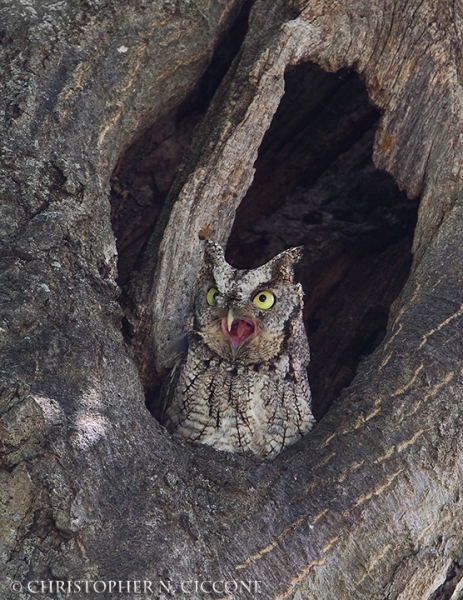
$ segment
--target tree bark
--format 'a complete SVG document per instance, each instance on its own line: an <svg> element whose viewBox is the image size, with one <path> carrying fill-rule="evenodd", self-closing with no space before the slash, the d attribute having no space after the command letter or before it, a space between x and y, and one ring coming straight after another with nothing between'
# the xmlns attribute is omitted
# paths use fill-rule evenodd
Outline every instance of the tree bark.
<svg viewBox="0 0 463 600"><path fill-rule="evenodd" d="M219 587L213 597L404 599L458 598L463 587L461 398L463 393L462 212L461 8L457 5L425 1L352 3L255 1L243 44L214 97L173 184L153 234L128 285L131 350L126 347L121 331L122 312L117 300L115 245L110 219L109 182L118 157L141 133L175 108L190 94L243 2L117 2L32 5L13 2L1 8L5 131L3 137L1 247L1 417L2 469L0 532L4 598L18 598L11 581L26 589L30 581L152 581L153 597L176 597L161 588L167 582L180 598L182 582L188 582L191 599L206 596L190 582L233 581L238 589ZM355 379L309 436L271 462L227 454L171 438L145 410L143 386L166 366L165 343L181 331L188 314L190 292L201 256L200 236L226 242L237 207L251 184L258 150L284 92L284 74L292 65L313 60L328 71L354 68L364 81L371 101L382 113L372 156L378 168L387 169L412 199L421 195L411 275L391 310L385 341L360 365ZM44 597L57 597L53 588Z"/></svg>

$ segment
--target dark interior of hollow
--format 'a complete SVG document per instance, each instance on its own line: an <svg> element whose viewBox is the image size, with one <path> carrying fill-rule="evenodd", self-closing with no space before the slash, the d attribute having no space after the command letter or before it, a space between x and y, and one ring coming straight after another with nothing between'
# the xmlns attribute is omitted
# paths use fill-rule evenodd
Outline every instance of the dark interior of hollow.
<svg viewBox="0 0 463 600"><path fill-rule="evenodd" d="M290 246L304 245L304 256L296 271L305 292L304 316L311 349L309 372L315 417L320 418L352 379L362 358L372 352L384 337L390 307L407 279L412 261L411 248L418 202L407 199L389 175L375 168L371 158L374 135L380 115L369 103L364 85L355 73L346 70L331 74L308 62L286 73L285 94L260 147L254 181L239 207L227 247L227 260L237 268L254 268ZM121 286L125 283L154 224L182 156L191 138L193 126L202 116L197 99L185 103L145 135L120 161L113 180L113 219L118 245ZM147 404L155 415L157 406Z"/></svg>

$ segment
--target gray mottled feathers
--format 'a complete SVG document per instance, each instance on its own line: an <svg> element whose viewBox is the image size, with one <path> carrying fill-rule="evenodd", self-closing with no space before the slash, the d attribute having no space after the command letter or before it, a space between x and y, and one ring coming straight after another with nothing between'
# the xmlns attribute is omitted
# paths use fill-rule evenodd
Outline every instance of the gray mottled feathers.
<svg viewBox="0 0 463 600"><path fill-rule="evenodd" d="M300 258L301 248L293 248L280 254L263 266L249 271L236 270L225 261L222 247L207 240L203 265L198 275L195 292L193 324L187 335L188 345L183 360L179 361L165 390L166 409L163 421L170 432L175 432L187 439L211 445L218 449L233 452L250 452L262 458L275 456L286 446L292 444L313 427L314 419L311 412L310 392L306 368L309 361L309 347L302 319L303 297L301 286L293 282L293 265Z"/></svg>

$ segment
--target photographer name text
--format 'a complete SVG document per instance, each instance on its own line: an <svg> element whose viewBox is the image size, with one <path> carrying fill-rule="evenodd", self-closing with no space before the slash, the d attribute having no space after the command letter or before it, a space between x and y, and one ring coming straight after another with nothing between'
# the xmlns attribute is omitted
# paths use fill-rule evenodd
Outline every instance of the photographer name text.
<svg viewBox="0 0 463 600"><path fill-rule="evenodd" d="M148 596L161 593L173 597L180 595L186 596L191 595L233 594L239 592L247 592L251 597L262 593L261 586L262 582L258 580L232 580L191 580L176 582L171 581L121 580L97 580L93 581L79 580L34 580L24 583L17 581L10 582L9 586L11 591L18 593L26 591L31 594L44 595L101 594L126 594L130 593Z"/></svg>

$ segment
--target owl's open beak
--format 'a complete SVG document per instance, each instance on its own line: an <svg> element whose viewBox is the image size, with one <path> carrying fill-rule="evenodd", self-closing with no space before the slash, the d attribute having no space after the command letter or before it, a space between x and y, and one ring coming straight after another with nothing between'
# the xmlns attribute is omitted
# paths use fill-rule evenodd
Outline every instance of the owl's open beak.
<svg viewBox="0 0 463 600"><path fill-rule="evenodd" d="M223 318L221 323L223 332L229 341L233 355L235 355L240 346L244 343L244 341L254 334L256 326L253 320L240 318L235 319L234 313L232 308L230 308L226 317Z"/></svg>
<svg viewBox="0 0 463 600"><path fill-rule="evenodd" d="M232 328L232 326L234 319L234 312L232 308L231 307L228 311L227 318L227 331L230 332Z"/></svg>

